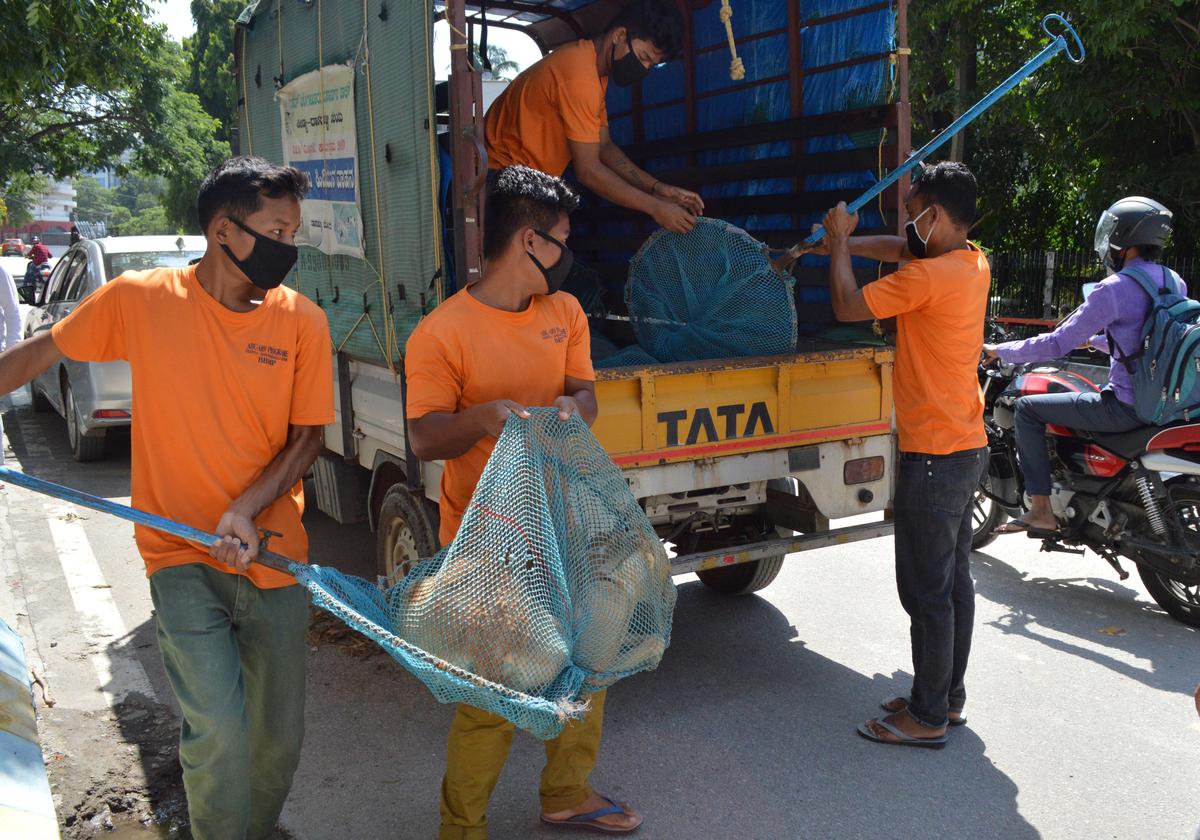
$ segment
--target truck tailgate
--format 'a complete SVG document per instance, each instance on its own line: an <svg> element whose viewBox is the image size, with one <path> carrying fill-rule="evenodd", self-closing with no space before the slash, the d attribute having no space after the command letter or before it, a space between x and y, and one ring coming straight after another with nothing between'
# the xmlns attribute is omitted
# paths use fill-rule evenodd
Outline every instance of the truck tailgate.
<svg viewBox="0 0 1200 840"><path fill-rule="evenodd" d="M597 395L601 411L594 431L615 462L625 468L700 459L891 433L892 424L891 380L894 352L891 348L859 347L814 350L793 355L630 367L597 371Z"/></svg>

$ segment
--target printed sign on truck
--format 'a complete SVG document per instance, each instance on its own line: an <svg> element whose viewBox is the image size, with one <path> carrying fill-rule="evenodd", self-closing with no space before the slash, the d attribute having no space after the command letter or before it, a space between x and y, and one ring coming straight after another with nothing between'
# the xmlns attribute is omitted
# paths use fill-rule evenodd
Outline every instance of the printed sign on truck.
<svg viewBox="0 0 1200 840"><path fill-rule="evenodd" d="M281 113L283 155L286 163L302 171L309 177L310 189L302 207L303 224L296 238L296 244L314 247L327 254L340 254L365 258L361 212L354 98L354 70L352 65L327 65L298 77L277 92Z"/></svg>

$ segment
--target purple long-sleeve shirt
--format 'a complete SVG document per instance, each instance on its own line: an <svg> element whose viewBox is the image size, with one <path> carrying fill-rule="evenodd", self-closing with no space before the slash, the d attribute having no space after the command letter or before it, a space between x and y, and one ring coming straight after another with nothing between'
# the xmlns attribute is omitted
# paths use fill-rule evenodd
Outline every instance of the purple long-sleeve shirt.
<svg viewBox="0 0 1200 840"><path fill-rule="evenodd" d="M1005 363L1022 363L1060 358L1090 340L1092 346L1112 355L1109 384L1118 399L1131 406L1135 401L1131 375L1117 357L1136 352L1141 340L1143 327L1150 310L1150 300L1135 279L1117 273L1098 284L1084 303L1071 313L1054 331L1024 340L997 345L997 354ZM1128 262L1128 267L1139 266L1163 284L1170 276L1162 266L1139 259ZM1112 336L1118 348L1109 348L1105 331ZM1177 281L1176 290L1186 296L1187 288Z"/></svg>

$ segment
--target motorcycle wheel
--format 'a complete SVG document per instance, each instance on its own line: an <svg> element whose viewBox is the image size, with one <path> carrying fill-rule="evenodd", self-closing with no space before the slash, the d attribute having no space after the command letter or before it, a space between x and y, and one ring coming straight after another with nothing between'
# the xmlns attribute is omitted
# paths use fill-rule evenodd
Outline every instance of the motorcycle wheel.
<svg viewBox="0 0 1200 840"><path fill-rule="evenodd" d="M981 486L975 493L972 500L972 550L979 550L992 542L997 537L995 530L1008 519L1007 513L992 499L985 494Z"/></svg>
<svg viewBox="0 0 1200 840"><path fill-rule="evenodd" d="M1194 627L1200 627L1200 584L1188 585L1145 565L1139 564L1138 569L1141 579L1151 597L1172 617L1184 624ZM1190 487L1179 487L1172 492L1174 503L1171 514L1177 518L1177 523L1184 531L1185 540L1195 546L1200 546L1200 488Z"/></svg>

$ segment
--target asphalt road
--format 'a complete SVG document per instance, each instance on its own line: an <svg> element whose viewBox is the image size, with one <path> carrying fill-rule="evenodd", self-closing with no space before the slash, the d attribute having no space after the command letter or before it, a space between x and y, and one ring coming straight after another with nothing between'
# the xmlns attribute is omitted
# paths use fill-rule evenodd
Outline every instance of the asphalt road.
<svg viewBox="0 0 1200 840"><path fill-rule="evenodd" d="M882 698L906 690L909 677L907 624L895 596L890 539L797 555L762 597L727 598L712 593L690 576L680 578L673 644L659 670L627 680L611 690L604 746L594 780L600 792L635 803L647 816L640 836L657 840L825 838L1120 838L1124 840L1191 838L1200 818L1200 725L1190 695L1200 677L1200 633L1168 619L1151 601L1134 575L1124 582L1099 558L1038 554L1032 541L1008 536L973 557L979 606L965 728L953 730L948 749L936 752L870 745L853 732ZM179 836L139 826L147 814L179 819L181 807L172 741L177 723L156 648L148 591L129 525L9 487L0 492L0 616L19 627L33 661L42 665L58 705L42 709L41 734L66 838ZM296 840L435 837L445 737L452 713L385 656L357 657L352 646L318 645L310 650L307 742L283 824ZM116 441L106 462L81 466L70 461L62 419L33 413L26 403L3 413L11 466L111 498L128 497L128 442ZM537 824L537 779L543 752L534 738L519 736L490 808L493 838L551 838L558 834ZM342 527L310 510L313 560L369 573L374 540L364 526Z"/></svg>

